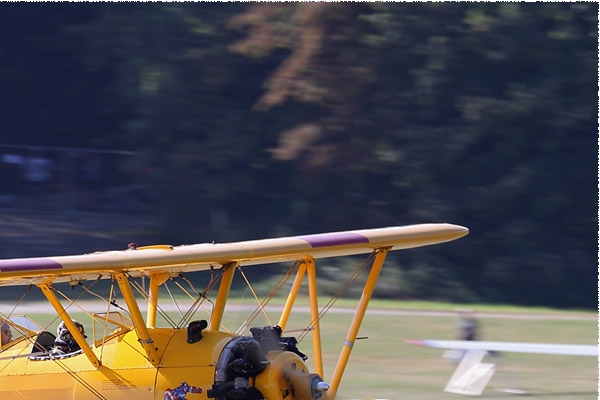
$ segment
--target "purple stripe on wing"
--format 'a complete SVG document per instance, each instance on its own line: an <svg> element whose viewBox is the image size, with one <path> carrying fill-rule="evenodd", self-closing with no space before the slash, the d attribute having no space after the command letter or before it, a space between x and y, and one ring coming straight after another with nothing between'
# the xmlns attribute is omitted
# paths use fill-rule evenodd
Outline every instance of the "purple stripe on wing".
<svg viewBox="0 0 600 400"><path fill-rule="evenodd" d="M295 238L303 240L307 242L314 248L333 246L349 245L352 244L369 243L369 239L362 235L355 233L332 233L330 234L322 234L302 236L298 236Z"/></svg>
<svg viewBox="0 0 600 400"><path fill-rule="evenodd" d="M61 264L55 261L48 259L22 259L20 260L0 260L0 272L14 272L31 271L40 270L59 269L63 268Z"/></svg>

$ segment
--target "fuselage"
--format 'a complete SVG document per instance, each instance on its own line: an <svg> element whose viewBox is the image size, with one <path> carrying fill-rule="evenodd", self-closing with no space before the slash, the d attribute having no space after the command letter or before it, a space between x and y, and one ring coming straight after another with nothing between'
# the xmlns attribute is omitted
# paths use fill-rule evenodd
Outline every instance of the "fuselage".
<svg viewBox="0 0 600 400"><path fill-rule="evenodd" d="M239 354L239 348L247 348L249 343L257 344L252 337L241 336L219 331L204 331L196 343L189 343L188 329L155 328L150 330L159 359L157 366L150 363L133 329L112 334L92 346L93 351L102 363L97 369L83 353L54 357L40 350L40 344L48 346L53 335L47 332L19 340L5 348L0 354L0 399L5 400L43 399L52 400L86 400L179 399L202 400L212 398L227 398L227 390L234 390L235 383L246 375L245 379L268 399L283 398L293 399L293 388L285 380L281 368L275 364L283 362L288 366L293 366L304 373L308 371L302 360L297 354L287 351L259 351L260 355ZM229 366L237 357L241 357L239 364L245 363L244 358L248 358L250 363L263 356L267 361L253 367L258 371L230 371ZM219 384L223 389L214 391Z"/></svg>
<svg viewBox="0 0 600 400"><path fill-rule="evenodd" d="M42 399L75 399L79 400L96 399L165 399L165 393L176 389L183 384L202 389L202 393L196 393L188 398L205 399L207 389L211 387L214 381L215 366L222 349L232 339L232 335L224 332L205 332L199 342L191 344L186 343L186 329L156 328L151 331L155 347L160 358L158 365L151 365L138 341L138 337L133 330L111 337L105 342L91 348L101 362L100 368L95 368L84 354L67 355L59 358L47 356L34 347L31 340L23 340L5 349L0 355L0 396L3 400Z"/></svg>

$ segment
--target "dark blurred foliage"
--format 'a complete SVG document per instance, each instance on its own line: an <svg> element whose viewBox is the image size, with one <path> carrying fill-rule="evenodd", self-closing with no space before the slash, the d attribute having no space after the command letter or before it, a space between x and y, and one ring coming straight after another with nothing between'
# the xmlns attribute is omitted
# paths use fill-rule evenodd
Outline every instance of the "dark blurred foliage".
<svg viewBox="0 0 600 400"><path fill-rule="evenodd" d="M381 291L389 297L495 302L595 308L597 304L598 4L588 3L375 3L21 3L1 4L0 87L5 106L2 143L134 151L138 154L122 167L128 184L141 184L146 206L138 217L155 219L161 228L156 237L170 243L223 241L425 222L451 222L469 227L472 234L456 243L394 254L387 281L400 281Z"/></svg>

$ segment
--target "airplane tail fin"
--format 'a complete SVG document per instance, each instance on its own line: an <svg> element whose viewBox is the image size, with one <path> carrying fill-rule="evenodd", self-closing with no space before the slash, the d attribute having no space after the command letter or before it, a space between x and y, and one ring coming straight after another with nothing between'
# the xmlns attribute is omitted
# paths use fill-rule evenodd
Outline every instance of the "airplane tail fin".
<svg viewBox="0 0 600 400"><path fill-rule="evenodd" d="M470 350L465 353L444 390L445 392L476 396L481 395L495 371L495 365L490 363L482 363L481 361L488 352L483 350Z"/></svg>

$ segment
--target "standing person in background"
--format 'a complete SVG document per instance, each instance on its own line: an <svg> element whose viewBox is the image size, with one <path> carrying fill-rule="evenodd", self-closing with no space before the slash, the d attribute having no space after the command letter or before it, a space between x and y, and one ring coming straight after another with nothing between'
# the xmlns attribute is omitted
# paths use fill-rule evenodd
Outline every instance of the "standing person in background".
<svg viewBox="0 0 600 400"><path fill-rule="evenodd" d="M470 309L456 309L457 314L456 327L456 340L462 340L471 341L478 340L478 336L479 324L475 316L475 312ZM466 350L447 350L444 354L444 358L456 363L461 361L466 353Z"/></svg>
<svg viewBox="0 0 600 400"><path fill-rule="evenodd" d="M467 340L469 341L478 340L478 322L476 318L473 310L469 309L457 309L458 317L456 326L457 328L457 340Z"/></svg>

